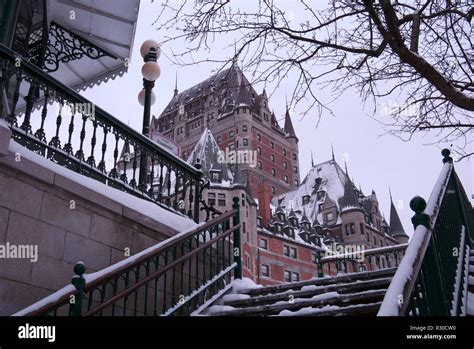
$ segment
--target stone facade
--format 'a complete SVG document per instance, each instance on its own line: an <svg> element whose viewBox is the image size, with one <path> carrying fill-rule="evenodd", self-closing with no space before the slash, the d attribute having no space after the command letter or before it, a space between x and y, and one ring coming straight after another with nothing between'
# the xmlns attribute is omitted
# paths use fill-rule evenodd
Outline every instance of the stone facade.
<svg viewBox="0 0 474 349"><path fill-rule="evenodd" d="M175 95L158 118L153 117L150 127L150 138L155 139L161 134L178 144L181 149L181 158L187 159L206 128L210 129L221 149L251 151L256 154L257 160L254 167L247 163L241 163L242 178L249 178L252 191L256 193L259 185L264 181L268 183L273 194L279 194L288 191L299 184L299 168L298 139L295 134L288 110L285 116L285 127L279 127L275 114L271 110L265 90L259 94L254 89L237 65L233 66L180 93L175 89Z"/></svg>

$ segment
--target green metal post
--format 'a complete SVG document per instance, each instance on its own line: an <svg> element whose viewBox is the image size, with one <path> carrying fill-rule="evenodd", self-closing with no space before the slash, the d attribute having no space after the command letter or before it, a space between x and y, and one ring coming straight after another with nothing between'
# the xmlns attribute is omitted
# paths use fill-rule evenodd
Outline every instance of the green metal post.
<svg viewBox="0 0 474 349"><path fill-rule="evenodd" d="M316 255L317 257L317 261L316 261L318 265L318 277L323 277L323 266L321 262L321 256L320 251L317 251Z"/></svg>
<svg viewBox="0 0 474 349"><path fill-rule="evenodd" d="M75 296L74 302L71 302L71 316L81 316L82 306L84 296L84 292L85 280L83 276L84 272L85 272L86 268L83 262L79 262L75 265L74 270L75 274L70 282L76 287L77 293Z"/></svg>
<svg viewBox="0 0 474 349"><path fill-rule="evenodd" d="M234 272L235 279L242 279L242 268L241 247L241 243L240 228L233 231L233 250L234 262L238 264ZM233 197L233 204L232 208L237 210L236 214L233 217L233 226L239 225L240 221L240 214L239 197Z"/></svg>

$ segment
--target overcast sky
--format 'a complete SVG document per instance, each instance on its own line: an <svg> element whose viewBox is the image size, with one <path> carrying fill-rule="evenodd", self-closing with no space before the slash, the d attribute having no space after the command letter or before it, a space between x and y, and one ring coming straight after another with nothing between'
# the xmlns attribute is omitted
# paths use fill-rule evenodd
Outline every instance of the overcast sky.
<svg viewBox="0 0 474 349"><path fill-rule="evenodd" d="M302 180L311 166L311 150L313 154L315 163L326 161L331 157L331 145L333 145L336 159L340 165L344 167L344 158L348 159L348 170L356 185L360 184L365 194L369 194L374 189L379 200L381 209L388 222L389 216L389 186L406 232L411 235L413 230L410 221L413 214L409 207L409 202L413 196L420 195L427 200L441 169L442 163L441 149L451 144L426 145L437 141L434 135L417 136L408 143L389 135L381 136L384 131L381 126L373 117L370 104L364 107L356 91L349 90L339 99L330 105L335 117L326 115L316 128L316 111L311 115L301 116L305 104L298 105L293 112L293 123L299 140L301 176ZM144 40L151 38L159 41L173 33L158 32L152 25L160 9L159 1L153 2L142 0L140 7L132 58L128 73L122 77L88 90L84 94L95 103L140 132L142 127L143 111L137 100L138 93L142 87L142 79L140 71L143 62L139 52L139 47ZM154 92L156 96L156 102L152 109L153 114L158 116L172 97L176 70L178 74L178 89L181 91L209 77L218 66L210 64L184 67L173 65L169 57L182 49L183 41L165 45L159 61L162 71L161 77L156 81ZM455 164L455 168L471 200L474 193L474 159ZM279 120L285 115L285 96L291 94L290 88L283 83L270 99L269 104ZM235 41L232 35L228 35L209 52L202 52L202 57L212 57L224 54L232 55L233 51L222 49ZM328 101L332 98L328 91L320 90L318 96ZM263 85L255 85L257 92L262 92ZM282 6L289 6L289 1L281 1ZM297 19L305 14L292 13ZM378 114L378 120L383 120L383 116ZM394 103L403 103L394 99ZM246 74L250 81L251 76Z"/></svg>

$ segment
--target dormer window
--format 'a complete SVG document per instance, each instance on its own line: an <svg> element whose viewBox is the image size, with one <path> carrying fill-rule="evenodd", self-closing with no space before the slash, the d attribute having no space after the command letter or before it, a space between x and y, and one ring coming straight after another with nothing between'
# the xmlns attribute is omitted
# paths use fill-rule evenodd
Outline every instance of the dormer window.
<svg viewBox="0 0 474 349"><path fill-rule="evenodd" d="M326 215L326 221L329 223L333 221L333 214L332 212L328 212Z"/></svg>
<svg viewBox="0 0 474 349"><path fill-rule="evenodd" d="M302 198L302 204L304 205L308 204L310 199L310 195L304 195Z"/></svg>
<svg viewBox="0 0 474 349"><path fill-rule="evenodd" d="M221 172L218 170L213 170L212 168L209 172L210 174L210 178L212 182L220 182L220 178Z"/></svg>
<svg viewBox="0 0 474 349"><path fill-rule="evenodd" d="M319 190L317 193L317 200L320 200L324 198L325 192L324 190Z"/></svg>
<svg viewBox="0 0 474 349"><path fill-rule="evenodd" d="M321 185L322 179L323 178L319 177L315 179L315 183L316 187L319 187Z"/></svg>

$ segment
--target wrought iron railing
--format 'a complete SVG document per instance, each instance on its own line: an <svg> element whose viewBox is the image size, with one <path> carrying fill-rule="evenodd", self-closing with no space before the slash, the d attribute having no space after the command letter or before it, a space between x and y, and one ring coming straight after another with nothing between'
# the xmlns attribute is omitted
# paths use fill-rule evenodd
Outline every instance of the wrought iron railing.
<svg viewBox="0 0 474 349"><path fill-rule="evenodd" d="M188 315L196 310L220 291L230 284L233 278L241 278L240 245L240 228L239 199L234 197L233 209L189 232L182 233L176 236L98 272L84 276L85 266L80 261L74 268L75 275L72 279L72 285L67 286L42 300L15 314L15 316L133 316Z"/></svg>
<svg viewBox="0 0 474 349"><path fill-rule="evenodd" d="M386 294L378 315L383 316L397 316L401 315L422 316L455 316L465 314L466 305L469 249L472 244L473 225L470 204L465 192L455 172L449 150L442 150L444 166L427 204L423 198L416 196L410 203L410 207L416 212L412 219L415 229L414 235Z"/></svg>
<svg viewBox="0 0 474 349"><path fill-rule="evenodd" d="M5 46L0 44L0 116L8 122L12 130L12 137L19 143L41 155L76 172L100 181L108 185L152 201L166 208L191 217L198 223L199 217L199 199L202 173L155 143L148 138L132 129L65 85L58 81ZM140 158L146 159L147 166L140 166Z"/></svg>
<svg viewBox="0 0 474 349"><path fill-rule="evenodd" d="M318 264L318 273L320 277L327 275L334 275L341 272L344 273L368 271L389 268L393 268L398 266L408 245L409 244L401 244L397 245L365 250L362 249L342 254L338 254L328 255L321 258Z"/></svg>

